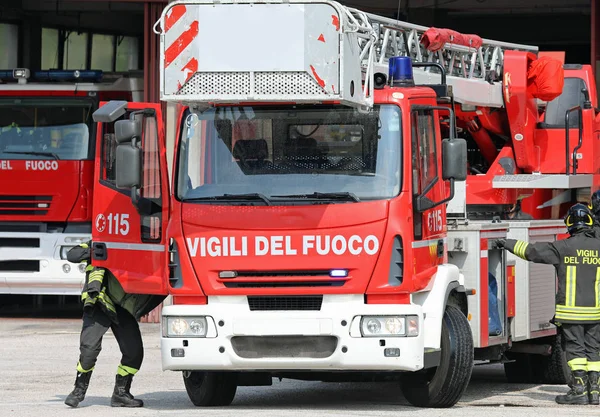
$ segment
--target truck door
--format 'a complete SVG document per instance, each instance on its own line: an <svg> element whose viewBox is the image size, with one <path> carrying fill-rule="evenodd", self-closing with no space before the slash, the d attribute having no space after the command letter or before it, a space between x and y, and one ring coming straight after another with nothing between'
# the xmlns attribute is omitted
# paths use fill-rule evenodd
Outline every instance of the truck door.
<svg viewBox="0 0 600 417"><path fill-rule="evenodd" d="M169 205L169 194L164 131L160 104L150 103L111 102L103 104L94 114L94 120L98 121L96 144L95 181L93 200L93 222L92 233L93 243L92 264L108 268L119 280L126 292L148 294L167 294L167 254L165 248L165 227L168 219ZM117 164L125 165L136 164L139 169L139 184L136 189L120 187L117 178ZM122 131L116 124L124 120L136 120L140 129L133 141L118 140ZM137 158L128 158L132 153L123 154L116 151L120 146L135 148Z"/></svg>
<svg viewBox="0 0 600 417"><path fill-rule="evenodd" d="M412 179L413 199L415 203L419 196L427 197L431 202L438 202L444 199L444 182L441 177L441 142L437 111L431 107L436 105L426 100L411 100L410 125L411 129ZM413 233L416 264L415 273L430 273L432 268L443 262L445 225L445 204L440 204L432 208L418 211L417 204L413 204Z"/></svg>

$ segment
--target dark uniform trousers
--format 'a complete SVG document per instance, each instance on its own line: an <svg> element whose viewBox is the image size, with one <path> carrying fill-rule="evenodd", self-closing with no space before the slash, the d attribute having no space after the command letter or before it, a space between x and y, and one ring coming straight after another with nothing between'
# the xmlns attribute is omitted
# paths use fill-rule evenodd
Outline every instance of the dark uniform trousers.
<svg viewBox="0 0 600 417"><path fill-rule="evenodd" d="M83 325L80 337L80 356L77 368L78 372L88 372L93 370L98 356L101 350L101 346L103 337L110 327L117 341L122 354L122 358L117 373L124 376L128 374L134 374L140 369L143 359L144 352L142 338L137 320L127 311L119 306L115 306L117 311L117 315L118 323L113 322L100 308L94 308L90 312L86 311L83 316Z"/></svg>
<svg viewBox="0 0 600 417"><path fill-rule="evenodd" d="M558 278L558 286L556 297L555 323L561 328L567 360L572 371L586 370L600 373L600 243L595 230L588 229L563 240L552 242L531 243L509 239L505 240L505 248L525 260L540 263L551 264L555 266Z"/></svg>

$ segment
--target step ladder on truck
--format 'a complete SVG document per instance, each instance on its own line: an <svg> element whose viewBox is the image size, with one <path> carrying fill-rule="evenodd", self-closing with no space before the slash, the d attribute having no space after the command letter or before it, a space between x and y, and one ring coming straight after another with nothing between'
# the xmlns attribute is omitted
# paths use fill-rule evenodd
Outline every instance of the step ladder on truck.
<svg viewBox="0 0 600 417"><path fill-rule="evenodd" d="M596 93L589 66L565 66L539 56L536 47L498 42L379 17L330 1L193 1L170 2L155 27L161 38L161 100L180 104L173 174L169 185L160 105L110 101L93 114L99 125L97 143L100 166L111 157L102 153L104 141L115 141L115 178L96 175L93 215L102 220L93 231L94 263L110 268L128 292L170 294L174 303L162 308L162 369L181 371L190 400L197 406L230 405L239 386L272 384L272 377L330 381L398 378L407 401L421 407L451 407L462 397L475 363L503 361L511 380L565 383L565 362L552 320L555 276L551 269L512 258L494 246L495 238L514 237L530 241L553 240L565 233L561 217L572 202L589 196L597 180L595 133Z"/></svg>

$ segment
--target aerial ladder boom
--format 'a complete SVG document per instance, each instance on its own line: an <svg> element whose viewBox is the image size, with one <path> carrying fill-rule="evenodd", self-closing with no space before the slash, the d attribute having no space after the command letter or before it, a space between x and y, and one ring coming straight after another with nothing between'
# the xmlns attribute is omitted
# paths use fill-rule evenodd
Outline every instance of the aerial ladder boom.
<svg viewBox="0 0 600 417"><path fill-rule="evenodd" d="M165 101L174 101L197 105L201 103L230 103L262 101L308 103L339 101L343 104L368 109L373 105L373 74L387 74L388 58L395 56L409 56L416 63L436 63L444 67L456 102L478 106L503 107L502 79L504 51L511 49L537 53L538 47L482 39L476 44L464 45L446 42L434 51L429 50L420 42L429 28L371 14L330 1L312 0L277 0L258 2L247 0L185 0L169 3L155 27L155 32L161 35L161 98ZM415 83L420 84L440 84L440 74L438 68L414 68Z"/></svg>

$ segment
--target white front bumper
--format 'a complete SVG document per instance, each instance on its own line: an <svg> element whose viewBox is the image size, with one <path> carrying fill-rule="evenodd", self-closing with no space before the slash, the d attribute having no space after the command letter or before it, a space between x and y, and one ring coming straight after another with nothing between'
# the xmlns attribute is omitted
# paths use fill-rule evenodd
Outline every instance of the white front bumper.
<svg viewBox="0 0 600 417"><path fill-rule="evenodd" d="M89 235L82 234L46 233L6 233L0 233L0 237L5 242L5 246L0 247L0 288L0 294L28 294L51 295L80 295L86 275L78 269L78 265L70 263L65 259L60 259L60 246L77 246L79 240L85 241L91 239ZM11 239L20 239L39 239L39 246L33 247L10 247ZM66 272L62 269L65 264L69 265L70 271Z"/></svg>
<svg viewBox="0 0 600 417"><path fill-rule="evenodd" d="M163 321L170 316L207 316L208 334L207 338L183 337L161 337L162 366L164 370L350 370L413 371L423 368L424 356L423 317L421 307L416 305L388 305L364 304L364 295L324 295L321 311L250 311L246 296L208 297L208 305L178 305L164 306L162 311ZM279 357L246 358L235 354L231 339L240 336L299 336L309 338L317 336L333 336L338 340L332 355L323 358L305 357L290 357L284 354ZM417 315L419 319L419 335L415 337L360 337L360 318L364 315ZM386 357L383 352L387 348L399 348L401 354L397 357ZM184 357L172 357L172 349L183 349Z"/></svg>

